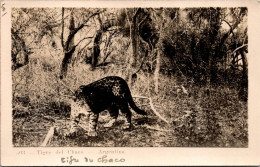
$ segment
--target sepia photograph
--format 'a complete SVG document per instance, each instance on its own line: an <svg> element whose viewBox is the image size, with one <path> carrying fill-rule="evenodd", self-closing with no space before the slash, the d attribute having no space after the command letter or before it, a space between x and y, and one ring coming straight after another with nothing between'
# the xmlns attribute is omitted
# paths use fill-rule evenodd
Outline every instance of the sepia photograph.
<svg viewBox="0 0 260 167"><path fill-rule="evenodd" d="M12 47L12 81L13 146L40 146L41 144L51 146L75 146L86 147L90 146L137 147L248 147L248 114L247 110L248 88L248 74L247 55L248 51L247 18L248 11L245 6L235 8L106 8L13 8L11 33Z"/></svg>
<svg viewBox="0 0 260 167"><path fill-rule="evenodd" d="M6 19L5 15L9 15L8 25L9 51L3 44L5 39L1 37L1 48L7 51L1 53L1 76L8 75L9 84L1 84L1 104L8 101L10 108L1 107L1 115L6 112L1 119L8 118L9 147L16 151L17 156L28 156L33 153L27 150L34 150L39 159L42 156L62 155L55 164L73 165L82 164L82 159L74 155L84 155L84 163L96 162L100 165L107 163L121 165L129 165L126 155L137 156L127 149L157 149L210 149L251 149L252 138L249 126L254 125L253 121L249 121L251 114L249 104L254 105L256 100L249 97L251 89L249 85L257 84L259 80L251 77L250 61L259 60L259 48L249 49L259 43L250 41L250 35L259 24L251 26L249 22L252 3L245 5L215 5L199 6L165 5L103 6L84 5L80 6L66 5L10 5L1 2L1 20ZM91 149L102 157L92 158L85 155L87 150L91 153ZM255 106L254 111L259 117L259 107ZM2 146L5 140L1 131ZM7 65L8 74L2 69ZM126 158L114 157L125 154ZM1 35L4 25L1 22ZM8 81L1 78L1 83ZM2 154L8 150L1 149ZM259 37L259 29L255 32ZM4 94L6 88L11 88ZM5 124L1 123L1 130ZM258 133L254 139L260 137ZM145 157L146 164L150 164Z"/></svg>

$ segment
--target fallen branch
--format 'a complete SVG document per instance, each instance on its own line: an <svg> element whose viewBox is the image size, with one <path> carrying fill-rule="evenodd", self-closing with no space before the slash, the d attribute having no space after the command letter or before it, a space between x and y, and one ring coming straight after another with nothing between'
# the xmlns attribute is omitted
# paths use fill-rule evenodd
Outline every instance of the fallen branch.
<svg viewBox="0 0 260 167"><path fill-rule="evenodd" d="M46 136L43 142L40 146L43 147L45 147L49 142L52 137L53 137L55 128L53 127L51 127Z"/></svg>
<svg viewBox="0 0 260 167"><path fill-rule="evenodd" d="M150 102L150 104L151 108L156 115L161 119L168 124L170 124L167 120L160 115L155 109L152 102L151 98L149 98Z"/></svg>
<svg viewBox="0 0 260 167"><path fill-rule="evenodd" d="M159 118L168 124L170 124L169 121L168 121L157 112L152 102L152 99L147 97L141 96L131 96L134 98L149 99L149 103L152 110Z"/></svg>

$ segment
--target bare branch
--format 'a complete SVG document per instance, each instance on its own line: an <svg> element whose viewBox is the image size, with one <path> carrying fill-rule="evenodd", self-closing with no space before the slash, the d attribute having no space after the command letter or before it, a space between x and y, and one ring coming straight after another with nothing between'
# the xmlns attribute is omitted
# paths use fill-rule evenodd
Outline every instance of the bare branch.
<svg viewBox="0 0 260 167"><path fill-rule="evenodd" d="M105 11L106 10L101 10L103 11L96 12L94 13L90 16L84 21L83 22L83 23L73 30L68 37L66 44L66 48L69 48L69 44L72 39L78 31L82 29L89 20L95 16Z"/></svg>
<svg viewBox="0 0 260 167"><path fill-rule="evenodd" d="M150 15L146 15L146 16L138 25L139 28L149 16Z"/></svg>
<svg viewBox="0 0 260 167"><path fill-rule="evenodd" d="M228 24L228 25L230 28L229 35L231 32L234 36L233 30L233 27L231 26L229 22L224 19L221 20L223 21Z"/></svg>
<svg viewBox="0 0 260 167"><path fill-rule="evenodd" d="M62 8L62 21L61 19L62 23L61 21L62 26L61 37L61 44L64 49L64 8Z"/></svg>
<svg viewBox="0 0 260 167"><path fill-rule="evenodd" d="M110 50L112 51L106 53L106 56L101 64L104 64L106 60L109 56L114 50Z"/></svg>
<svg viewBox="0 0 260 167"><path fill-rule="evenodd" d="M240 61L241 60L243 59L241 58L233 62L232 63L234 64Z"/></svg>
<svg viewBox="0 0 260 167"><path fill-rule="evenodd" d="M233 54L240 49L246 46L248 46L248 44L245 44L235 49L232 53Z"/></svg>
<svg viewBox="0 0 260 167"><path fill-rule="evenodd" d="M162 120L168 124L170 124L169 121L168 121L157 112L152 102L152 99L147 97L141 96L131 96L134 98L149 99L149 103L153 112Z"/></svg>
<svg viewBox="0 0 260 167"><path fill-rule="evenodd" d="M90 37L86 37L80 40L75 46L77 47L83 40L88 39L92 39L94 36Z"/></svg>

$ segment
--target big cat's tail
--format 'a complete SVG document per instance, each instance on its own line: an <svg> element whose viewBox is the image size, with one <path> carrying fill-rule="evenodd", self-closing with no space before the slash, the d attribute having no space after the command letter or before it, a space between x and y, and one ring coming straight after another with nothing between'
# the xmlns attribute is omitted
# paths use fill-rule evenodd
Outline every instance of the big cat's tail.
<svg viewBox="0 0 260 167"><path fill-rule="evenodd" d="M133 110L137 113L141 115L146 115L148 114L144 111L138 108L134 102L132 97L128 98L130 99L129 102L129 104Z"/></svg>

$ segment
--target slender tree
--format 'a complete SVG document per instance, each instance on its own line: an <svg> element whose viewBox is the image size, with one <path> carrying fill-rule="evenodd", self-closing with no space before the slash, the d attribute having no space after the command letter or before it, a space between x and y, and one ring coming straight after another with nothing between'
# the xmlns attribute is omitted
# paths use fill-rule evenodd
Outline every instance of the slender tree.
<svg viewBox="0 0 260 167"><path fill-rule="evenodd" d="M77 33L82 29L87 26L87 23L93 18L99 14L103 12L103 10L98 10L100 9L95 10L91 13L82 21L81 21L77 27L74 27L74 18L72 12L71 14L70 21L69 34L67 38L64 43L64 8L62 8L62 24L61 41L63 49L64 57L62 61L62 63L60 73L60 79L64 79L62 78L65 77L67 73L68 65L70 62L72 58L73 53L75 52L76 48L83 40L88 39L93 37L86 37L82 38L79 42L75 44L73 41L74 38Z"/></svg>

